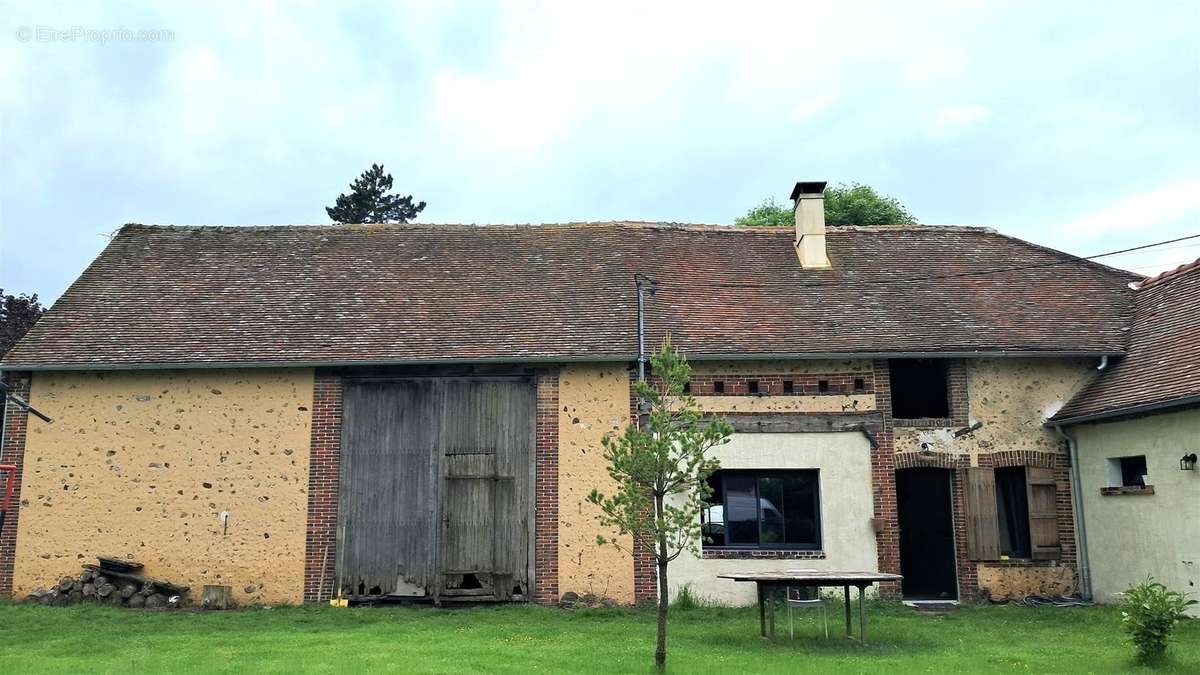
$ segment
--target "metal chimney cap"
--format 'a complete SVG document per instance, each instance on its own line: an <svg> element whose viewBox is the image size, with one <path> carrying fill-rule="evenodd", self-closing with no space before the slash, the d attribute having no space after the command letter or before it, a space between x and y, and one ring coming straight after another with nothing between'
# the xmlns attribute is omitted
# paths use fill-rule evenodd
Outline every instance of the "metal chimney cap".
<svg viewBox="0 0 1200 675"><path fill-rule="evenodd" d="M804 182L802 181L795 184L790 197L793 201L797 199L802 195L822 195L827 185L827 181L812 181Z"/></svg>

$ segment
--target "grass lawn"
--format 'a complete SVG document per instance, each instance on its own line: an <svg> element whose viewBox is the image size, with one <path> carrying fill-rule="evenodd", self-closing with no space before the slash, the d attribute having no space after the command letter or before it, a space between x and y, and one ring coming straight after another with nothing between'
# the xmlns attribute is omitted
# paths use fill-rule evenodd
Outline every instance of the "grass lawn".
<svg viewBox="0 0 1200 675"><path fill-rule="evenodd" d="M493 671L498 672L652 672L654 613L647 610L619 609L567 611L533 606L484 607L467 609L294 607L219 613L164 613L131 611L91 605L65 608L0 605L0 673L77 672L360 672L364 671L433 672ZM758 638L757 612L750 608L699 608L672 612L668 669L678 673L796 672L802 670L860 672L1125 672L1136 669L1115 608L969 607L948 616L922 615L895 604L876 604L870 608L872 644L864 649L837 637L820 638L814 612L804 611L795 642L786 640L786 619L779 626L782 639L766 644ZM1200 620L1181 624L1165 671L1200 673ZM831 632L841 629L836 608L832 609Z"/></svg>

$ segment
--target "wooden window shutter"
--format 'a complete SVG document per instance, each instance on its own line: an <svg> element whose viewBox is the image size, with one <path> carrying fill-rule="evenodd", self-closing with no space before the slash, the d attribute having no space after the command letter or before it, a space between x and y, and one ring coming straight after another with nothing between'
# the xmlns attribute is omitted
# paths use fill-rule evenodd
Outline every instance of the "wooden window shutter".
<svg viewBox="0 0 1200 675"><path fill-rule="evenodd" d="M1033 558L1043 560L1058 559L1062 556L1058 529L1057 498L1057 486L1052 469L1036 467L1026 467L1026 476L1031 552Z"/></svg>
<svg viewBox="0 0 1200 675"><path fill-rule="evenodd" d="M990 468L967 468L966 475L968 542L968 557L972 560L997 560L1000 556L999 525L997 513L997 501L994 469Z"/></svg>

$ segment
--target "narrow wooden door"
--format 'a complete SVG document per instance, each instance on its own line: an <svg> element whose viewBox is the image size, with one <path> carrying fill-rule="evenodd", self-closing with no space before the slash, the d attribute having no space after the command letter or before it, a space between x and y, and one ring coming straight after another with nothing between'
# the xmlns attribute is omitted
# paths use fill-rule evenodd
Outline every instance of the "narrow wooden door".
<svg viewBox="0 0 1200 675"><path fill-rule="evenodd" d="M441 436L445 482L442 505L441 594L449 596L484 596L497 599L528 595L531 571L532 464L533 460L535 397L531 380L524 379L447 380Z"/></svg>

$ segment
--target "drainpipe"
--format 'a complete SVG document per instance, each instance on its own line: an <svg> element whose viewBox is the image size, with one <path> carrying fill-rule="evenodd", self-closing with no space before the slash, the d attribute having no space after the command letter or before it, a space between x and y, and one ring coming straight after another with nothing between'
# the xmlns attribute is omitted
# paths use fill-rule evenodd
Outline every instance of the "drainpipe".
<svg viewBox="0 0 1200 675"><path fill-rule="evenodd" d="M1072 495L1072 503L1075 526L1077 561L1080 580L1080 592L1083 599L1087 601L1093 600L1086 527L1082 498L1078 456L1078 447L1076 438L1066 432L1062 425L1055 425L1054 429L1061 438L1065 439L1068 445L1071 465ZM1101 368L1106 367L1107 357L1104 357Z"/></svg>
<svg viewBox="0 0 1200 675"><path fill-rule="evenodd" d="M648 289L651 296L655 295L656 287L655 282L642 274L635 274L634 278L637 291L638 374L638 381L645 381L646 364L648 360L645 347L645 321L644 292Z"/></svg>
<svg viewBox="0 0 1200 675"><path fill-rule="evenodd" d="M1108 368L1109 356L1107 355L1102 355L1099 363L1097 367L1097 371L1103 371Z"/></svg>

